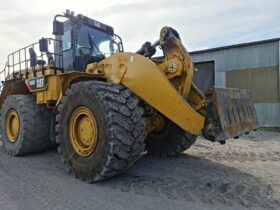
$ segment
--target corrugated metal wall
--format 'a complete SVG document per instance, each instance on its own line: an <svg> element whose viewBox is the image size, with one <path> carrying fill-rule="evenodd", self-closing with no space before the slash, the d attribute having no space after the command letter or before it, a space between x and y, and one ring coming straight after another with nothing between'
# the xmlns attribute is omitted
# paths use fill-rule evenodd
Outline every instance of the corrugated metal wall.
<svg viewBox="0 0 280 210"><path fill-rule="evenodd" d="M274 42L261 43L257 44L218 50L216 51L209 51L191 54L193 62L198 62L215 61L215 85L248 89L251 93L254 100L260 126L265 127L280 127L280 102L279 81L280 73L279 62L280 58L279 53L279 41L272 41Z"/></svg>
<svg viewBox="0 0 280 210"><path fill-rule="evenodd" d="M199 71L195 73L193 79L194 84L203 92L205 92L210 88L215 85L215 62L213 61L209 61L211 62L205 62L195 63L195 68L199 69L197 70Z"/></svg>
<svg viewBox="0 0 280 210"><path fill-rule="evenodd" d="M265 67L252 69L238 70L226 71L226 86L229 87L245 89L249 90L255 103L280 103L279 96L279 77L278 66L276 67Z"/></svg>

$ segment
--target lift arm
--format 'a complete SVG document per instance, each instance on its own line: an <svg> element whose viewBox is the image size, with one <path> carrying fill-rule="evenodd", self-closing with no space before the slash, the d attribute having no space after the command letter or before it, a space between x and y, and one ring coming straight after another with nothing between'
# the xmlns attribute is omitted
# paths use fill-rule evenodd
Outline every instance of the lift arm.
<svg viewBox="0 0 280 210"><path fill-rule="evenodd" d="M191 134L203 136L212 141L222 141L228 138L234 137L246 132L248 132L257 127L257 123L254 106L247 91L212 87L207 98L192 82L195 69L187 50L182 44L178 33L173 29L165 26L161 31L160 40L156 43L160 45L164 53L164 59L150 59L151 53L143 51L138 51L139 54L135 53L118 53L98 63L89 64L85 72L94 74L103 73L108 81L122 84L132 91L148 104L183 129ZM150 49L156 45L149 45Z"/></svg>

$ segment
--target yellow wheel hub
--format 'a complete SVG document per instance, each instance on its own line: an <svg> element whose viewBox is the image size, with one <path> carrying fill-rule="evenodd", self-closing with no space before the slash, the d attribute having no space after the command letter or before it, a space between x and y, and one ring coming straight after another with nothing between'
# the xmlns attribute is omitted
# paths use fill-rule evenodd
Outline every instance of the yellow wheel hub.
<svg viewBox="0 0 280 210"><path fill-rule="evenodd" d="M9 141L14 142L16 141L19 135L20 129L20 125L19 118L17 112L13 109L12 109L7 113L6 120L6 126L5 124L6 129L6 133Z"/></svg>
<svg viewBox="0 0 280 210"><path fill-rule="evenodd" d="M69 134L71 143L76 153L80 155L81 156L87 156L91 155L95 148L97 144L97 136L98 132L97 125L95 117L91 111L88 108L84 107L79 107L75 109L70 118L69 127Z"/></svg>

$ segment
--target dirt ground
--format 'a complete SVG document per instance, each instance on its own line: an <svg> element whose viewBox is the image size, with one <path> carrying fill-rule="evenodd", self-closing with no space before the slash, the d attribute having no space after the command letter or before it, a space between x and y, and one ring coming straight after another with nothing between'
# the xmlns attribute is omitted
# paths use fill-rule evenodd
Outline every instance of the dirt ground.
<svg viewBox="0 0 280 210"><path fill-rule="evenodd" d="M273 130L259 130L241 138L229 140L225 146L209 142L200 138L191 149L177 157L162 159L145 155L130 169L122 175L103 182L92 184L84 183L67 175L59 161L59 158L55 150L33 155L17 158L8 157L0 148L0 209L21 209L25 210L40 209L134 209L243 209L280 209L280 132Z"/></svg>

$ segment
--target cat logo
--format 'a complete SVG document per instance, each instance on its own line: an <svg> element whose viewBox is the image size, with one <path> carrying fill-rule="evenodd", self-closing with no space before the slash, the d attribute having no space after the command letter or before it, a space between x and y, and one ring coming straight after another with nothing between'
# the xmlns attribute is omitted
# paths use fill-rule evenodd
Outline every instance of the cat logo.
<svg viewBox="0 0 280 210"><path fill-rule="evenodd" d="M28 88L31 90L34 90L46 88L45 87L46 84L45 77L38 77L40 78L31 79L29 80L27 84L28 84Z"/></svg>
<svg viewBox="0 0 280 210"><path fill-rule="evenodd" d="M36 81L36 88L39 89L44 87L45 85L45 78L44 77L42 78L38 78Z"/></svg>

